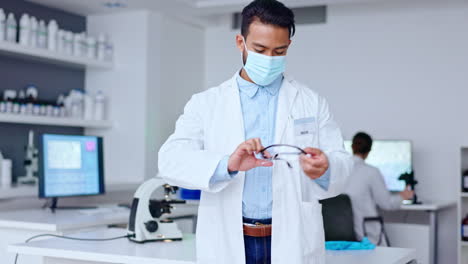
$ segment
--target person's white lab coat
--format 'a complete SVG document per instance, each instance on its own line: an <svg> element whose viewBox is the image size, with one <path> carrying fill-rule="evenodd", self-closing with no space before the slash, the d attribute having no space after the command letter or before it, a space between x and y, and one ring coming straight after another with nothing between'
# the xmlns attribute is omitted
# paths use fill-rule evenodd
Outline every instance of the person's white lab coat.
<svg viewBox="0 0 468 264"><path fill-rule="evenodd" d="M402 201L401 195L395 194L391 194L388 190L385 184L384 179L379 169L367 164L361 157L355 156L353 158L354 164L353 169L346 185L345 192L350 198L352 203L354 223L354 229L358 240L361 240L366 235L372 243L377 244L381 240L381 245L386 246L385 239L381 238L381 225L376 222L370 222L365 225L367 234L364 235L363 224L363 219L366 217L374 217L379 216L378 208L385 210L395 210L401 207Z"/></svg>
<svg viewBox="0 0 468 264"><path fill-rule="evenodd" d="M245 257L243 237L242 203L245 172L240 172L231 180L210 186L210 180L219 162L224 156L229 155L245 140L242 114L238 88L236 80L238 72L231 79L218 86L193 96L186 106L184 112L177 121L175 132L168 139L159 151L159 168L161 176L171 184L187 188L202 190L199 208L196 242L198 263L205 264L245 264ZM271 259L273 264L295 263L325 264L324 234L320 204L318 200L335 196L341 193L352 166L351 156L344 151L342 137L339 127L330 114L327 102L311 90L292 79L285 77L279 92L275 138L275 143L283 143L320 148L325 152L329 160L331 174L329 188L325 190L304 174L298 161L294 163L291 170L284 162L276 161L273 168L272 194L273 200L272 216L273 222L272 231ZM294 121L306 118L310 121L308 134L296 135Z"/></svg>

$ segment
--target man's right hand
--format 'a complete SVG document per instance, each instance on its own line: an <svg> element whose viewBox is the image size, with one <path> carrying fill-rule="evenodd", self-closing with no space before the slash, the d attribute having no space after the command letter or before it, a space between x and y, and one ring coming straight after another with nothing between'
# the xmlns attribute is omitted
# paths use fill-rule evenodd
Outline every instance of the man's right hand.
<svg viewBox="0 0 468 264"><path fill-rule="evenodd" d="M409 188L411 187L407 186L404 191L400 192L400 196L404 199L402 200L410 200L412 199L414 195L414 191Z"/></svg>
<svg viewBox="0 0 468 264"><path fill-rule="evenodd" d="M259 159L256 158L255 154L260 152L264 147L263 147L259 138L254 138L246 141L239 145L235 151L230 155L228 162L228 171L230 172L243 171L247 171L254 168L259 167L270 167L274 164L270 161Z"/></svg>

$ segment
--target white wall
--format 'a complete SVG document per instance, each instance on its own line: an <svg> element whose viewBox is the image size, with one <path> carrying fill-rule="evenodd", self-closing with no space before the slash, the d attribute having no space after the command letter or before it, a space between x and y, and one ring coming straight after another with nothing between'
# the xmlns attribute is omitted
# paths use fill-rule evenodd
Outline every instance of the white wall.
<svg viewBox="0 0 468 264"><path fill-rule="evenodd" d="M204 75L203 68L205 56L204 53L204 30L200 27L183 22L167 16L163 16L153 13L151 16L151 25L158 25L159 32L150 31L150 46L149 48L150 56L158 59L150 61L148 74L149 82L149 92L152 95L147 97L147 104L151 109L148 113L157 112L154 116L156 122L150 122L156 126L150 130L156 133L152 135L147 135L151 143L147 145L148 151L152 153L146 157L152 159L146 163L149 171L157 171L157 153L160 147L174 131L176 119L183 113L183 108L192 95L204 89Z"/></svg>
<svg viewBox="0 0 468 264"><path fill-rule="evenodd" d="M204 61L204 35L202 29L157 13L146 11L132 11L121 13L90 16L87 21L90 34L96 35L102 32L110 34L115 46L115 66L113 70L98 72L86 72L86 89L90 91L104 90L108 96L109 108L109 118L116 124L112 129L106 130L87 129L86 134L104 135L106 176L107 182L140 182L157 174L157 153L161 145L173 131L176 119L183 112L183 107L192 94L203 89L204 77L203 69Z"/></svg>
<svg viewBox="0 0 468 264"><path fill-rule="evenodd" d="M319 25L299 25L288 57L288 72L327 98L337 119L342 127L345 137L350 138L359 130L367 131L378 139L408 139L414 142L414 170L420 183L417 188L422 200L456 200L459 192L460 170L457 166L460 146L468 144L468 123L465 118L468 88L468 4L461 1L435 1L394 1L390 3L336 5L328 7L328 23ZM239 53L234 44L234 37L237 32L229 29L229 25L224 24L208 28L206 34L206 52L205 79L207 87L218 84L231 76L240 66ZM455 263L458 219L454 217L455 209L442 218L440 238L440 259L445 263Z"/></svg>
<svg viewBox="0 0 468 264"><path fill-rule="evenodd" d="M147 78L148 40L149 25L148 20L149 12L141 11L130 12L107 15L88 16L87 21L87 26L89 34L96 35L105 32L110 35L114 44L114 58L115 66L112 70L94 71L87 71L86 78L86 87L87 91L95 92L102 89L107 96L108 109L107 117L115 123L113 129L103 130L87 129L86 134L100 135L104 137L105 168L106 182L139 182L144 178L145 172L144 160L146 154L142 151L145 147L145 133L146 129L145 116L145 104L141 104L146 99Z"/></svg>

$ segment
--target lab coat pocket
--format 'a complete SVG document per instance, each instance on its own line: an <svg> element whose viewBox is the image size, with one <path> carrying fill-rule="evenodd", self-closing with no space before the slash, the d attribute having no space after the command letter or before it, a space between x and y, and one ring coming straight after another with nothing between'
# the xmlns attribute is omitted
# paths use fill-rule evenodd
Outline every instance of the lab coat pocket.
<svg viewBox="0 0 468 264"><path fill-rule="evenodd" d="M310 147L314 147L314 142L316 138L317 129L316 124L316 118L314 117L308 117L304 118L296 119L294 121L294 134L296 145L302 148Z"/></svg>
<svg viewBox="0 0 468 264"><path fill-rule="evenodd" d="M304 250L303 255L314 255L324 253L324 239L323 220L321 210L321 204L316 201L312 201L310 202L302 202L302 231L303 229L302 241Z"/></svg>

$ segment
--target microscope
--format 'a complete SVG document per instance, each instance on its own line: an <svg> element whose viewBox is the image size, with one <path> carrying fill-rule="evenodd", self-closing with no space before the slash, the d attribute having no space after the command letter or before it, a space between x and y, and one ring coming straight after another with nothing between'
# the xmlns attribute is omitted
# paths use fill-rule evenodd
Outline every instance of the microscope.
<svg viewBox="0 0 468 264"><path fill-rule="evenodd" d="M29 133L27 146L25 148L26 152L26 156L24 162L24 166L26 173L26 175L18 178L18 183L23 184L30 184L34 185L37 183L38 179L37 175L38 171L38 150L34 145L34 132L30 129Z"/></svg>
<svg viewBox="0 0 468 264"><path fill-rule="evenodd" d="M169 219L160 219L165 214L171 214L171 209L173 209L173 204L184 204L185 200L175 200L171 198L171 195L175 194L178 188L164 183L162 179L153 178L143 183L137 190L133 198L127 232L131 241L139 243L143 243L153 241L173 241L182 240L182 233L179 229L176 223ZM152 193L157 189L162 187L164 191L164 199L158 200L152 200L151 197Z"/></svg>
<svg viewBox="0 0 468 264"><path fill-rule="evenodd" d="M412 191L413 189L414 193L413 199L412 199L410 204L421 204L420 200L419 202L415 191L415 186L419 183L418 182L415 178L414 175L414 171L413 171L406 173L402 174L399 178L399 180L405 181L405 186L410 186L410 187Z"/></svg>

